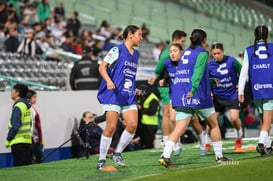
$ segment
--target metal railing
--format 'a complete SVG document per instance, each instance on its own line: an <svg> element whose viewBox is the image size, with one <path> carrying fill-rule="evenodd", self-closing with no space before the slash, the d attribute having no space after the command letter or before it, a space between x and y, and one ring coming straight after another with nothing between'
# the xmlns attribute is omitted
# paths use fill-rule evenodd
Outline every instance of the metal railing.
<svg viewBox="0 0 273 181"><path fill-rule="evenodd" d="M24 80L22 79L18 79L2 75L0 75L0 80L1 82L6 81L8 82L8 86L7 84L4 89L6 89L1 91L7 91L12 90L14 85L17 83L21 83L26 85L29 86L35 87L40 90L44 90L55 91L59 90L59 88L54 86L48 86L46 85L33 82Z"/></svg>

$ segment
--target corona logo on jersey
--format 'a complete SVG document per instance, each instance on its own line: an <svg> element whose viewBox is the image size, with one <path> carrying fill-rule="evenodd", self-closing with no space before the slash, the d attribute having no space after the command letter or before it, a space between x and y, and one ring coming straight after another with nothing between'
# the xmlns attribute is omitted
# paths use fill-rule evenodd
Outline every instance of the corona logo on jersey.
<svg viewBox="0 0 273 181"><path fill-rule="evenodd" d="M273 88L272 84L255 84L254 87L254 89L258 91L258 90L263 89L272 89Z"/></svg>

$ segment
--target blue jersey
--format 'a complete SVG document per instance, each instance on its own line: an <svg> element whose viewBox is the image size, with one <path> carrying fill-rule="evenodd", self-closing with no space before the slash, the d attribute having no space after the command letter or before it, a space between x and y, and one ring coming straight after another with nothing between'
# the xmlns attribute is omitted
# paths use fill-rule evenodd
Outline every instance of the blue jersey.
<svg viewBox="0 0 273 181"><path fill-rule="evenodd" d="M213 83L212 87L212 91L214 95L214 96L227 100L233 100L238 98L238 93L236 90L236 86L238 82L239 76L235 70L234 66L235 60L233 57L228 56L224 56L224 60L218 61L213 60L209 61L208 66L209 74L210 78L215 78L219 80L218 84L214 83Z"/></svg>
<svg viewBox="0 0 273 181"><path fill-rule="evenodd" d="M108 74L114 83L116 88L113 90L108 90L107 87L106 81L103 79L99 88L98 94L97 98L101 104L111 104L123 106L134 104L136 104L136 99L135 95L136 87L136 76L138 60L140 55L138 51L135 50L133 54L130 54L127 48L123 43L114 48L118 51L118 57L116 61L110 65L107 69ZM112 55L107 55L110 56Z"/></svg>
<svg viewBox="0 0 273 181"><path fill-rule="evenodd" d="M254 100L261 99L273 98L273 73L272 75L273 69L273 45L272 43L268 43L266 49L265 43L260 43L256 45L256 56L254 53L254 46L249 46L246 50L248 54L249 64L249 77L253 98ZM267 47L268 49L269 55L267 55Z"/></svg>
<svg viewBox="0 0 273 181"><path fill-rule="evenodd" d="M178 65L173 62L172 61L169 57L164 63L165 68L168 74L169 80L170 80L169 85L170 90L169 92L170 98L172 101L173 97L172 92L172 88L174 84L176 71L177 71Z"/></svg>
<svg viewBox="0 0 273 181"><path fill-rule="evenodd" d="M206 66L196 93L194 94L192 98L186 98L187 93L188 93L192 90L191 78L195 70L195 65L197 61L198 54L206 51L201 47L199 46L194 49L190 48L186 49L183 54L181 60L178 65L178 68L176 72L174 84L173 89L173 97L174 97L172 101L173 107L177 107L198 108L209 108L213 107L213 105L211 97L209 77L207 69L207 66Z"/></svg>

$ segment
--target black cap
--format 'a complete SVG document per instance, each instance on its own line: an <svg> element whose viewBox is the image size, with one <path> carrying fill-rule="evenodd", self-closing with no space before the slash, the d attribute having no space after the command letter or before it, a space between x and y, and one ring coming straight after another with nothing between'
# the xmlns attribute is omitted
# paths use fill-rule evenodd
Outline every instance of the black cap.
<svg viewBox="0 0 273 181"><path fill-rule="evenodd" d="M82 54L87 54L91 52L92 51L91 47L87 46L84 46L82 49Z"/></svg>

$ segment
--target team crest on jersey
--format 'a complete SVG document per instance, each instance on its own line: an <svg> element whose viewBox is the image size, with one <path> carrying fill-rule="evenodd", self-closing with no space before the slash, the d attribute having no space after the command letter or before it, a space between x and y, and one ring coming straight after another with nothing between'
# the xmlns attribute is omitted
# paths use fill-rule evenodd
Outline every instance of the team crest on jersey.
<svg viewBox="0 0 273 181"><path fill-rule="evenodd" d="M128 79L125 79L124 88L123 86L123 91L126 92L127 92L131 97L133 93L132 89L133 85L132 80Z"/></svg>

